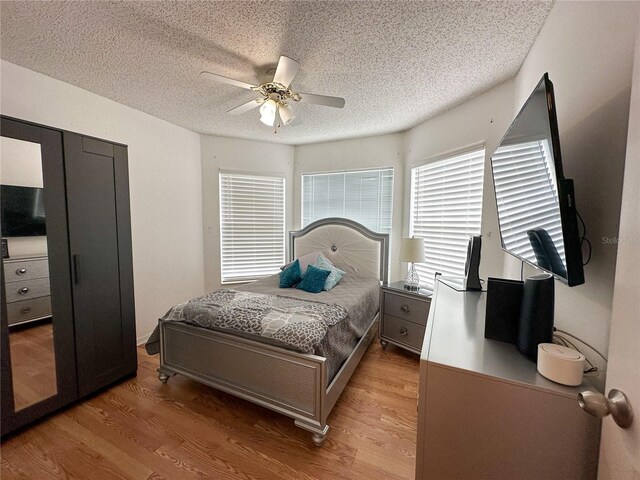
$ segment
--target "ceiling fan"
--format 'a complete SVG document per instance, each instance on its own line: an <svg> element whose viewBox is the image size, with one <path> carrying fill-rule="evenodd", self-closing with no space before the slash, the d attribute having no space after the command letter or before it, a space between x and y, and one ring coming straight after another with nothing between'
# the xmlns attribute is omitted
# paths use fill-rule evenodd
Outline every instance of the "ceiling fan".
<svg viewBox="0 0 640 480"><path fill-rule="evenodd" d="M321 105L337 108L343 108L346 102L343 98L321 95L295 92L289 87L300 67L299 63L285 56L281 56L272 81L256 86L243 82L205 71L201 72L202 76L212 80L232 85L259 93L262 97L250 101L226 112L235 115L241 114L260 106L261 122L271 127L280 125L275 125L277 114L284 125L289 125L295 116L287 101L291 100L297 102Z"/></svg>

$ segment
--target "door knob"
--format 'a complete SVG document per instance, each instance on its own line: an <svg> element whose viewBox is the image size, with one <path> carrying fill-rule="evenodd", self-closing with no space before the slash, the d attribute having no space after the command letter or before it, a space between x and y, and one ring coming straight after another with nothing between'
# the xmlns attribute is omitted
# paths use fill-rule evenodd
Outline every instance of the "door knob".
<svg viewBox="0 0 640 480"><path fill-rule="evenodd" d="M602 418L611 414L616 424L625 429L630 427L633 422L633 411L626 395L622 392L616 389L611 389L607 397L599 392L591 391L585 391L578 394L578 400L580 407L590 414L598 418Z"/></svg>

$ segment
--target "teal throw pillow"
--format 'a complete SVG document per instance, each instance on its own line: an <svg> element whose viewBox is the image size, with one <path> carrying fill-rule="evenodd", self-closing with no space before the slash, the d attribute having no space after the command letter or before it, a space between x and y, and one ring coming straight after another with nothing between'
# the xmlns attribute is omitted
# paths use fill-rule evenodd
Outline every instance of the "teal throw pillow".
<svg viewBox="0 0 640 480"><path fill-rule="evenodd" d="M329 291L338 284L343 276L346 272L343 271L334 266L325 256L321 254L317 259L313 266L326 270L330 270L330 274L327 278L324 286L322 290Z"/></svg>
<svg viewBox="0 0 640 480"><path fill-rule="evenodd" d="M312 293L318 293L323 290L327 277L330 275L331 271L318 268L312 265L309 265L303 278L296 288Z"/></svg>
<svg viewBox="0 0 640 480"><path fill-rule="evenodd" d="M292 287L299 282L302 278L300 266L299 262L300 261L296 260L279 273L280 278L279 287L282 288L288 288Z"/></svg>

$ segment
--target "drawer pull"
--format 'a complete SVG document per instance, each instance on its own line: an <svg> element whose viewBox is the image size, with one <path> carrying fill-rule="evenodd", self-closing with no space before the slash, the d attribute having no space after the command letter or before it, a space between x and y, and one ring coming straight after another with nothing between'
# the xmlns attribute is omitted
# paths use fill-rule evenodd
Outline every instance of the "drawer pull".
<svg viewBox="0 0 640 480"><path fill-rule="evenodd" d="M16 270L16 274L19 275L23 275L27 273L27 269L25 268L20 268Z"/></svg>
<svg viewBox="0 0 640 480"><path fill-rule="evenodd" d="M403 326L400 330L400 332L401 336L405 336L405 338L408 334L408 330L404 327Z"/></svg>
<svg viewBox="0 0 640 480"><path fill-rule="evenodd" d="M27 306L21 309L21 313L23 314L27 314L31 311L31 307Z"/></svg>
<svg viewBox="0 0 640 480"><path fill-rule="evenodd" d="M402 304L400 308L404 313L408 313L410 312L410 308L409 305L405 304Z"/></svg>
<svg viewBox="0 0 640 480"><path fill-rule="evenodd" d="M29 288L27 287L23 287L19 289L18 292L20 295L24 295L29 292Z"/></svg>

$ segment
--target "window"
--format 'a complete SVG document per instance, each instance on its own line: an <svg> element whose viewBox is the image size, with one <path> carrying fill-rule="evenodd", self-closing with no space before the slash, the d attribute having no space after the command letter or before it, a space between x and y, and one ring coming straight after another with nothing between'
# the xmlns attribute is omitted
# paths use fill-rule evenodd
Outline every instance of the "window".
<svg viewBox="0 0 640 480"><path fill-rule="evenodd" d="M566 265L564 246L555 171L547 139L504 146L498 149L492 157L492 163L500 225L505 249L535 264L538 263L526 231L536 228L544 228L551 238L562 261Z"/></svg>
<svg viewBox="0 0 640 480"><path fill-rule="evenodd" d="M229 173L220 173L220 224L221 246L221 280L226 283L252 280L275 273L284 262L285 248L285 179L280 177L263 176Z"/></svg>
<svg viewBox="0 0 640 480"><path fill-rule="evenodd" d="M425 248L425 264L415 264L422 284L430 288L434 288L434 276L437 271L446 276L464 277L464 268L469 237L480 233L481 223L483 180L484 148L417 167L412 169L411 186L410 231L412 235L424 238Z"/></svg>
<svg viewBox="0 0 640 480"><path fill-rule="evenodd" d="M302 176L302 223L303 227L319 219L330 217L341 217L353 220L378 233L391 233L392 222L393 168L370 170L312 174L306 174Z"/></svg>

